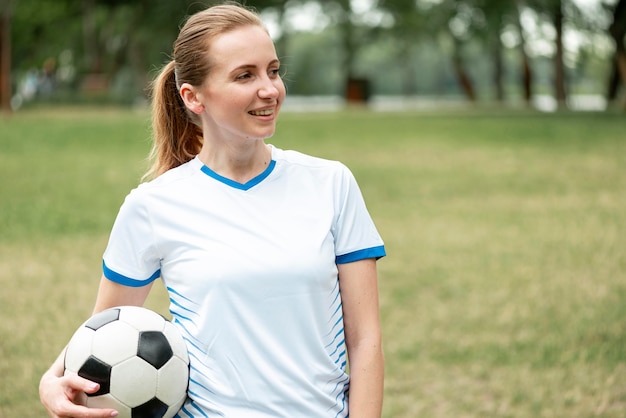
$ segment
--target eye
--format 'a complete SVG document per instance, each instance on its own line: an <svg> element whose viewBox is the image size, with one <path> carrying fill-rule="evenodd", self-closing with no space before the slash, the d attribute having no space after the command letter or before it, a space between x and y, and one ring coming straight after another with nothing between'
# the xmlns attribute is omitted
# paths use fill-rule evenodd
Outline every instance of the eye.
<svg viewBox="0 0 626 418"><path fill-rule="evenodd" d="M247 72L241 74L236 77L237 80L244 80L248 79L252 77L251 73Z"/></svg>
<svg viewBox="0 0 626 418"><path fill-rule="evenodd" d="M272 77L280 77L280 68L278 67L269 70L269 75Z"/></svg>

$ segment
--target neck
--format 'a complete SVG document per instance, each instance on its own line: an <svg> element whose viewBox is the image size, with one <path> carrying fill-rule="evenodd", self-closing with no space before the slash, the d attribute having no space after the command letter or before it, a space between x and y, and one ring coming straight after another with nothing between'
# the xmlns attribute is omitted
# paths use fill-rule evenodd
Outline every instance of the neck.
<svg viewBox="0 0 626 418"><path fill-rule="evenodd" d="M231 144L219 146L210 143L210 141L205 141L199 156L201 162L212 170L222 176L239 183L245 183L262 173L268 166L271 160L271 147L258 139L247 146L240 146L236 147Z"/></svg>

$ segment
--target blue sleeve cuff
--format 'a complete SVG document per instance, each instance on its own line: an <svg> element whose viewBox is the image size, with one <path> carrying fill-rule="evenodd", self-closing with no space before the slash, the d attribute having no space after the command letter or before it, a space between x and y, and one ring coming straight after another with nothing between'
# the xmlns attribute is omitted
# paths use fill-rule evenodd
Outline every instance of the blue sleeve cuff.
<svg viewBox="0 0 626 418"><path fill-rule="evenodd" d="M376 246L378 247L373 247L337 256L336 259L336 264L343 264L371 258L379 259L387 255L384 246Z"/></svg>
<svg viewBox="0 0 626 418"><path fill-rule="evenodd" d="M160 270L157 270L152 276L147 279L143 280L138 280L124 276L108 268L103 259L103 264L102 262L104 276L108 279L116 283L127 286L134 287L141 287L149 284L155 280L160 276Z"/></svg>

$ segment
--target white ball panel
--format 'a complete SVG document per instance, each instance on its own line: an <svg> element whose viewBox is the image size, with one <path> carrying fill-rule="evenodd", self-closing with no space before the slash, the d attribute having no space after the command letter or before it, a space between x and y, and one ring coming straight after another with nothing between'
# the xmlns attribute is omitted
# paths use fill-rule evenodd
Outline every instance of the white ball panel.
<svg viewBox="0 0 626 418"><path fill-rule="evenodd" d="M176 327L172 322L166 321L163 332L167 338L174 354L176 356L188 363L189 363L188 352L187 346L184 340L180 331Z"/></svg>
<svg viewBox="0 0 626 418"><path fill-rule="evenodd" d="M96 332L93 341L93 355L112 366L136 355L138 342L138 331L133 327L121 321L115 321L104 326Z"/></svg>
<svg viewBox="0 0 626 418"><path fill-rule="evenodd" d="M69 342L65 356L65 368L77 373L80 368L87 358L91 355L92 347L92 342L95 335L94 331L88 328L81 326L74 334Z"/></svg>
<svg viewBox="0 0 626 418"><path fill-rule="evenodd" d="M86 405L91 408L111 408L117 410L119 413L118 418L132 418L132 413L130 407L124 404L110 394L103 395L94 397L88 397Z"/></svg>
<svg viewBox="0 0 626 418"><path fill-rule="evenodd" d="M157 397L168 405L171 405L180 399L180 397L185 395L186 393L189 377L189 370L187 365L184 361L177 357L172 357L164 366L159 369L158 374Z"/></svg>
<svg viewBox="0 0 626 418"><path fill-rule="evenodd" d="M134 327L138 330L145 331L162 331L166 320L161 316L155 312L147 309L133 306L124 306L120 313L120 320L126 322Z"/></svg>
<svg viewBox="0 0 626 418"><path fill-rule="evenodd" d="M122 402L132 407L140 405L148 401L153 398L157 387L157 370L152 366L139 357L134 357L114 366L111 372L111 393Z"/></svg>

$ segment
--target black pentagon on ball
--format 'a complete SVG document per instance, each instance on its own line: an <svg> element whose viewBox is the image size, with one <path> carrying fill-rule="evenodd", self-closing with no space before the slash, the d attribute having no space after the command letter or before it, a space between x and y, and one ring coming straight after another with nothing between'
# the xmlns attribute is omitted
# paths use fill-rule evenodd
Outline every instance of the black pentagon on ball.
<svg viewBox="0 0 626 418"><path fill-rule="evenodd" d="M110 389L110 382L111 366L103 362L94 356L90 356L83 364L79 370L78 375L93 382L99 383L100 387L96 393L89 394L86 396L97 396L109 393Z"/></svg>
<svg viewBox="0 0 626 418"><path fill-rule="evenodd" d="M95 331L107 324L115 321L119 319L120 309L116 308L112 308L100 312L92 316L84 325L86 327L94 330Z"/></svg>
<svg viewBox="0 0 626 418"><path fill-rule="evenodd" d="M131 418L160 418L164 416L168 409L168 406L157 398L155 397L149 401L139 406L132 408L131 413Z"/></svg>
<svg viewBox="0 0 626 418"><path fill-rule="evenodd" d="M137 356L143 359L158 370L165 364L166 364L173 355L173 352L165 335L159 331L144 331L139 333L138 349Z"/></svg>

